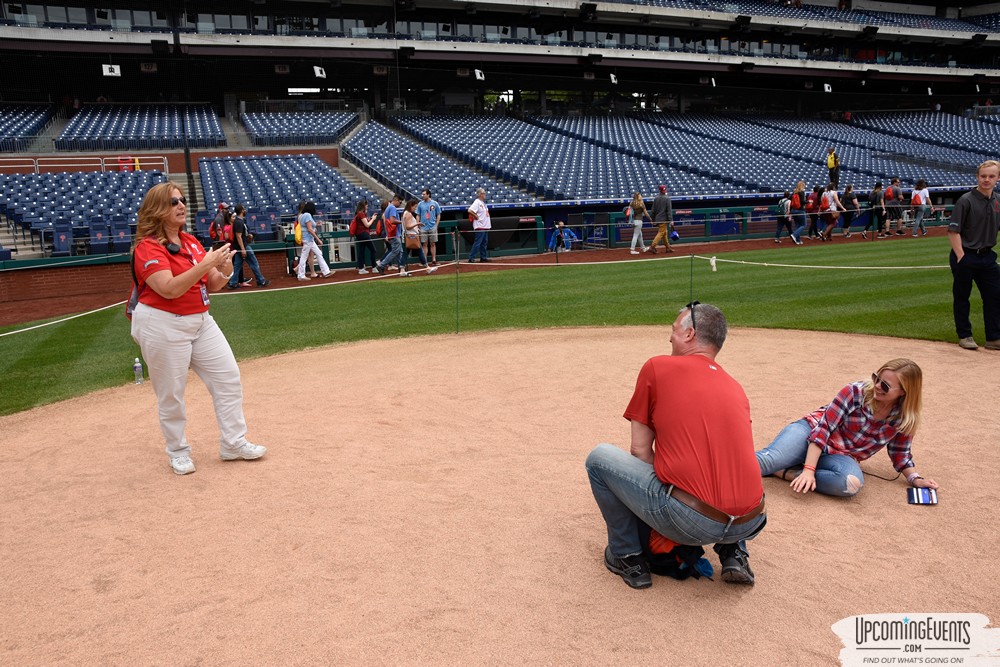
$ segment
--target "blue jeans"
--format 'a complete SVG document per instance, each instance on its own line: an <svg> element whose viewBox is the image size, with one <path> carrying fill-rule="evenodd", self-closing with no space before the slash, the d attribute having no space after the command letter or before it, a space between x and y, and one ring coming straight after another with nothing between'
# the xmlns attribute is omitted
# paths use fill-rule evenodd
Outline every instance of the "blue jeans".
<svg viewBox="0 0 1000 667"><path fill-rule="evenodd" d="M930 207L927 205L920 205L916 208L913 226L913 236L918 236L918 229L925 230L923 220Z"/></svg>
<svg viewBox="0 0 1000 667"><path fill-rule="evenodd" d="M801 239L801 234L805 231L807 224L807 217L805 211L802 209L797 209L792 211L792 218L796 227L795 231L791 234L794 239Z"/></svg>
<svg viewBox="0 0 1000 667"><path fill-rule="evenodd" d="M398 237L393 237L386 240L388 248L380 263L383 268L388 266L394 263L402 265L403 255L400 240Z"/></svg>
<svg viewBox="0 0 1000 667"><path fill-rule="evenodd" d="M260 270L259 265L252 248L246 246L246 262L255 276L258 285L262 285L266 280ZM236 252L233 256L233 275L229 282L229 286L235 288L239 283L239 278L242 266L244 260L240 252Z"/></svg>
<svg viewBox="0 0 1000 667"><path fill-rule="evenodd" d="M600 444L587 456L586 465L593 494L607 525L608 541L612 555L619 557L642 554L637 521L641 520L665 537L683 545L703 545L721 543L738 543L745 549L744 540L753 538L765 525L767 517L763 514L743 524L730 526L705 517L670 495L673 487L665 485L657 478L653 466L610 444Z"/></svg>
<svg viewBox="0 0 1000 667"><path fill-rule="evenodd" d="M469 259L472 260L477 258L477 254L481 259L487 259L488 230L483 229L475 231L475 238L469 252Z"/></svg>
<svg viewBox="0 0 1000 667"><path fill-rule="evenodd" d="M812 430L807 421L803 419L787 425L766 448L756 453L762 476L768 476L779 470L794 466L800 466L804 463ZM816 491L826 495L846 497L855 495L864 484L864 476L857 461L850 456L839 454L822 454L816 464ZM851 490L847 478L852 474L858 481L856 487Z"/></svg>

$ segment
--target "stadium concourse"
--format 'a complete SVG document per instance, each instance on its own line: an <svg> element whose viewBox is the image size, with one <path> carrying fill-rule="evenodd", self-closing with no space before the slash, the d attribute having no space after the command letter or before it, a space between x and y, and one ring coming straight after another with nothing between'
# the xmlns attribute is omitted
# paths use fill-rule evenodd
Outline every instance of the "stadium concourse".
<svg viewBox="0 0 1000 667"><path fill-rule="evenodd" d="M10 302L0 307L0 327L14 325L53 317L64 316L105 307L123 300L128 296L127 289L98 293ZM769 238L674 245L678 255L737 252L751 250L774 249L773 239ZM656 258L664 258L662 254L631 257L627 247L613 249L560 252L558 258L559 263L626 261L644 261ZM478 271L515 270L524 266L553 264L557 261L555 253L537 255L526 255L496 259L487 265L463 263L459 270L464 272ZM312 286L345 281L396 279L397 275L391 272L384 276L358 276L354 269L339 269L330 279L314 282ZM301 286L294 275L270 276L272 282L266 289L281 289ZM834 243L865 243L858 233L849 240L835 235ZM453 263L445 263L436 274L440 277L456 271ZM928 235L942 235L946 233L943 228L931 227ZM891 237L886 241L905 241L907 237ZM418 270L414 276L423 275ZM785 244L792 243L786 237Z"/></svg>
<svg viewBox="0 0 1000 667"><path fill-rule="evenodd" d="M264 460L237 465L219 462L211 402L201 382L190 383L186 402L198 473L180 479L166 468L151 384L121 386L0 418L1 533L0 663L7 665L836 665L842 645L830 626L857 614L975 612L997 623L995 489L981 463L997 432L996 418L962 401L971 356L954 344L835 333L733 329L718 361L744 385L750 399L755 444L760 449L787 423L825 403L847 382L862 379L887 359L902 356L918 360L924 371L924 413L913 447L919 469L941 483L939 506L908 506L904 480L882 481L894 472L884 452L864 463L866 486L854 499L794 494L784 481L765 479L769 524L750 547L756 586L657 577L649 591L630 590L601 563L607 532L588 485L583 459L599 441L627 447L630 426L621 416L643 361L669 350L667 326L500 331L410 338L404 344L414 375L389 391L368 380L399 375L401 340L356 341L240 363L252 437L270 448ZM978 396L1000 396L1000 353L975 355ZM419 397L419 416L401 410L400 389ZM322 415L301 419L302 396L322 408ZM980 662L965 654L964 665L997 664L995 655Z"/></svg>

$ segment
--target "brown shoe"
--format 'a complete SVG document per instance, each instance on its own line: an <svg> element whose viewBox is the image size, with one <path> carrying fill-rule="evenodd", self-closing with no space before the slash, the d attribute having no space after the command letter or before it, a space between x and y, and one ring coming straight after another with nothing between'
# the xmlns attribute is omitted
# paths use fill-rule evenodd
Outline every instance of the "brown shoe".
<svg viewBox="0 0 1000 667"><path fill-rule="evenodd" d="M969 350L977 350L978 346L975 341L973 337L969 337L961 338L958 342L958 344L961 348Z"/></svg>
<svg viewBox="0 0 1000 667"><path fill-rule="evenodd" d="M657 254L658 251L657 250L655 246L650 246L650 250L652 253L653 254Z"/></svg>
<svg viewBox="0 0 1000 667"><path fill-rule="evenodd" d="M1000 351L1000 339L995 340L987 340L985 344L984 343L984 348L988 350L995 350Z"/></svg>

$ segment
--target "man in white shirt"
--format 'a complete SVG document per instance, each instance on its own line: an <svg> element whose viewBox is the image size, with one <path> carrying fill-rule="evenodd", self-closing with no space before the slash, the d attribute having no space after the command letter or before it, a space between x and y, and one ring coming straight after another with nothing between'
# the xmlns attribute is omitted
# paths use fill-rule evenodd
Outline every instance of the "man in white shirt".
<svg viewBox="0 0 1000 667"><path fill-rule="evenodd" d="M479 187L476 192L477 197L469 207L468 211L472 219L475 238L469 253L468 263L474 263L479 256L481 262L491 262L487 255L488 236L491 225L490 215L485 203L486 195L485 189Z"/></svg>

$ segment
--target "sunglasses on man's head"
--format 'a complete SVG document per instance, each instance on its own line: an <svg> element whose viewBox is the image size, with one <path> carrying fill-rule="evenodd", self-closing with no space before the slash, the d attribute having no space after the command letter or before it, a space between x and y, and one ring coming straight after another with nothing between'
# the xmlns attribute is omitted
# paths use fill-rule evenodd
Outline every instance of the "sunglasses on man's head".
<svg viewBox="0 0 1000 667"><path fill-rule="evenodd" d="M186 198L182 196L180 197L171 197L170 201L170 205L173 207L179 204L186 204Z"/></svg>
<svg viewBox="0 0 1000 667"><path fill-rule="evenodd" d="M691 317L691 328L696 330L695 319L695 306L700 305L700 301L695 300L688 303L685 307L690 311Z"/></svg>
<svg viewBox="0 0 1000 667"><path fill-rule="evenodd" d="M890 392L893 388L889 383L881 379L881 378L877 373L873 372L872 375L872 381L874 385L880 387L882 391L886 393Z"/></svg>

